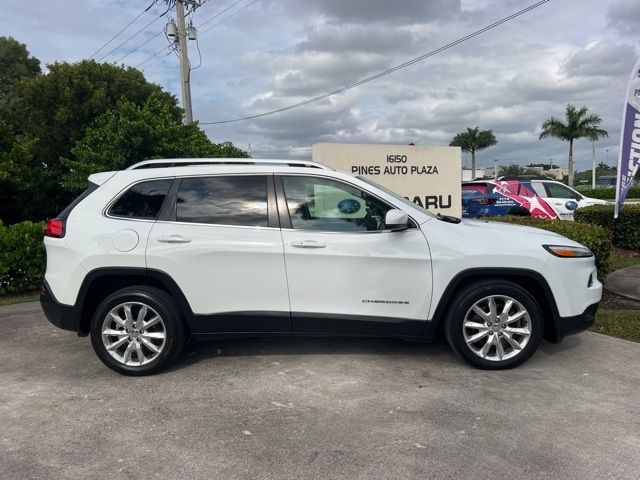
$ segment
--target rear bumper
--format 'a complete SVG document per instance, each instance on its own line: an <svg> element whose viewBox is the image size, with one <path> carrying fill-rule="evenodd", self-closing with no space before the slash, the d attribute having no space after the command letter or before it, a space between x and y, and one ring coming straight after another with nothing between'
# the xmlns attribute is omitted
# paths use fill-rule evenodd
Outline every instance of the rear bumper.
<svg viewBox="0 0 640 480"><path fill-rule="evenodd" d="M582 314L569 317L559 317L556 322L556 341L558 342L562 340L565 336L581 332L592 327L595 321L595 317L598 306L598 301L586 308Z"/></svg>
<svg viewBox="0 0 640 480"><path fill-rule="evenodd" d="M59 302L55 297L46 281L44 280L40 296L40 305L48 321L59 328L84 334L85 332L81 332L80 322L81 314L81 309L76 305L66 305Z"/></svg>

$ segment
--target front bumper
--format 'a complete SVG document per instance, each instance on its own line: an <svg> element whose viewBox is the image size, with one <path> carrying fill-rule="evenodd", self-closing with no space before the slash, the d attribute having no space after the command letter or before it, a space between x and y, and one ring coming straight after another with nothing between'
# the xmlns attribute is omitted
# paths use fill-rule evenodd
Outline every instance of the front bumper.
<svg viewBox="0 0 640 480"><path fill-rule="evenodd" d="M62 329L81 333L81 309L76 305L66 305L57 301L46 281L44 280L40 295L40 304L46 318L55 326Z"/></svg>
<svg viewBox="0 0 640 480"><path fill-rule="evenodd" d="M556 322L556 342L560 342L565 336L581 332L588 329L593 326L597 309L599 303L597 302L586 308L582 314L569 317L558 317Z"/></svg>

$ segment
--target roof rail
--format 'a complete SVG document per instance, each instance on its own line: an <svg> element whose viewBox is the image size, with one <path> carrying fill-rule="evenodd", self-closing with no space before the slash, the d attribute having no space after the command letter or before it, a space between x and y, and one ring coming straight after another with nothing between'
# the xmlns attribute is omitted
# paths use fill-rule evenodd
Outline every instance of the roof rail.
<svg viewBox="0 0 640 480"><path fill-rule="evenodd" d="M213 165L278 165L282 166L315 168L328 170L332 170L330 167L313 161L291 160L263 159L241 158L192 158L190 159L167 159L147 160L139 162L128 167L126 170L133 170L147 168L164 168L176 166Z"/></svg>
<svg viewBox="0 0 640 480"><path fill-rule="evenodd" d="M498 180L503 181L519 181L540 180L556 180L556 179L548 176L542 175L510 175L498 177Z"/></svg>

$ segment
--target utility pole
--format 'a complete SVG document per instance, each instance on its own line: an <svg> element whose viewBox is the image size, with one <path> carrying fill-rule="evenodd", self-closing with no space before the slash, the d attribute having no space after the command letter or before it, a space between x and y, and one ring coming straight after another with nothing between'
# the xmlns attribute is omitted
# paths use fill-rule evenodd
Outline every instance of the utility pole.
<svg viewBox="0 0 640 480"><path fill-rule="evenodd" d="M178 33L178 41L180 58L181 70L182 97L184 112L183 123L187 125L193 122L190 83L190 69L187 45L187 35L185 22L184 3L185 0L177 0L176 5L176 10Z"/></svg>

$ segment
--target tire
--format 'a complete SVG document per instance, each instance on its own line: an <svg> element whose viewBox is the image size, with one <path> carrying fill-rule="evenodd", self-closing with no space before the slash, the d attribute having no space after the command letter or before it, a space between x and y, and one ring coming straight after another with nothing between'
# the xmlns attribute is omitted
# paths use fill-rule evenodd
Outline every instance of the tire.
<svg viewBox="0 0 640 480"><path fill-rule="evenodd" d="M543 323L540 307L534 298L523 288L513 282L497 280L486 280L471 284L463 288L448 310L445 320L444 330L447 341L456 354L472 366L482 369L492 370L513 368L523 363L534 354L541 342L543 333ZM491 299L493 299L495 316L492 314ZM501 314L508 308L506 316ZM479 311L483 312L484 316L479 315Z"/></svg>
<svg viewBox="0 0 640 480"><path fill-rule="evenodd" d="M181 353L186 342L185 332L179 312L172 297L161 289L144 286L136 286L122 289L113 293L104 299L94 313L91 324L90 334L93 347L97 355L106 366L122 375L137 376L154 374L170 366ZM141 312L143 320L139 324Z"/></svg>

